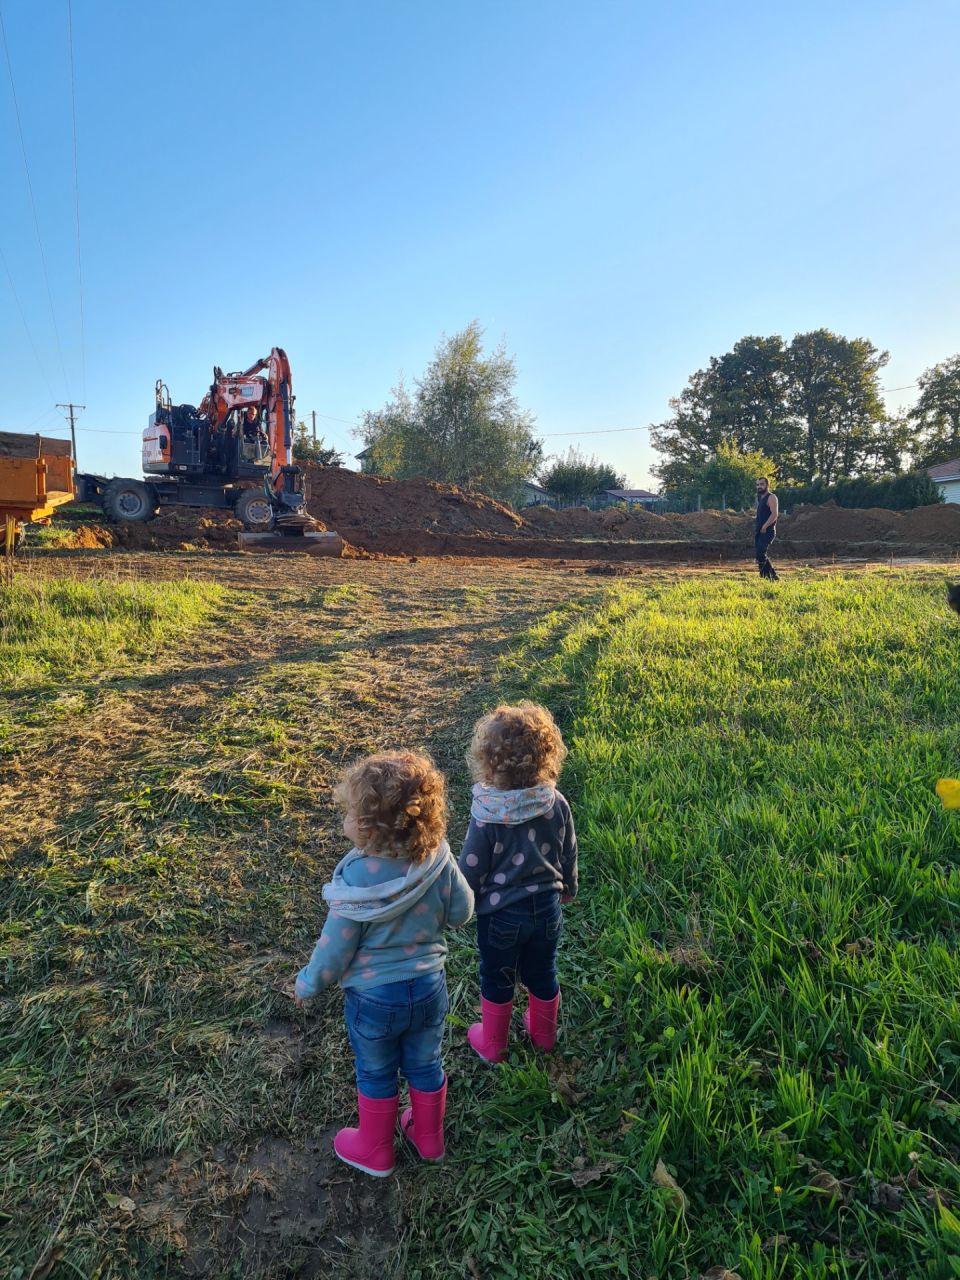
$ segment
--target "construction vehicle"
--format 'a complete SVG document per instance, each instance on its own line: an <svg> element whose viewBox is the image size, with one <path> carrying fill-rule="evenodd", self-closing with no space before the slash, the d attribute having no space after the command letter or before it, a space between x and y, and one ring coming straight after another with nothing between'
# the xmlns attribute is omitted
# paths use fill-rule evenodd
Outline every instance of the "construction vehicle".
<svg viewBox="0 0 960 1280"><path fill-rule="evenodd" d="M242 522L241 547L282 547L338 556L344 547L338 534L323 532L305 509L304 473L292 460L294 402L290 364L285 352L277 347L242 373L227 373L215 366L212 385L198 408L189 404L172 404L167 386L159 379L155 388L155 409L142 436L142 479L77 474L77 499L98 502L111 520L136 522L149 521L164 507L227 508Z"/></svg>
<svg viewBox="0 0 960 1280"><path fill-rule="evenodd" d="M0 530L3 534L3 549L8 557L21 544L25 524L48 524L58 507L74 500L75 492L70 441L54 438L0 431Z"/></svg>

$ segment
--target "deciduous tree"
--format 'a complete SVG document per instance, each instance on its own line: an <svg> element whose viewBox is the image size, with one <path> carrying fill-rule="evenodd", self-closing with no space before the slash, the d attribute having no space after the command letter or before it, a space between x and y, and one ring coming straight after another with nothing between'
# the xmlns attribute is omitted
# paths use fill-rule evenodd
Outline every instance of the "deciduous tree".
<svg viewBox="0 0 960 1280"><path fill-rule="evenodd" d="M625 476L619 473L610 465L600 462L595 456L587 457L575 447L571 447L566 454L556 458L539 476L540 484L556 497L570 501L584 500L610 489L624 488Z"/></svg>
<svg viewBox="0 0 960 1280"><path fill-rule="evenodd" d="M908 415L918 434L914 446L914 459L918 466L931 466L960 457L960 353L924 371L918 379L920 393L916 403Z"/></svg>
<svg viewBox="0 0 960 1280"><path fill-rule="evenodd" d="M410 395L402 383L394 391L391 400L381 410L365 413L359 433L371 452L372 470L399 478L421 476L504 498L514 497L520 485L535 473L542 459L542 444L533 434L533 415L520 409L514 394L515 364L502 345L485 356L480 325L475 321L459 333L441 341L434 358Z"/></svg>

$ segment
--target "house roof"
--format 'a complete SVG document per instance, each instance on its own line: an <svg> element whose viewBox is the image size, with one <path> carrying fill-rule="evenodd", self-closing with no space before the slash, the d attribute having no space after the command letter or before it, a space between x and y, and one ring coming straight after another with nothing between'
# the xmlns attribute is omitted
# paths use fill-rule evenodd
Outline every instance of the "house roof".
<svg viewBox="0 0 960 1280"><path fill-rule="evenodd" d="M654 500L660 496L644 489L609 489L604 492L610 495L623 500Z"/></svg>
<svg viewBox="0 0 960 1280"><path fill-rule="evenodd" d="M372 446L370 446L365 448L358 453L353 456L358 460L361 460L371 454L372 450Z"/></svg>
<svg viewBox="0 0 960 1280"><path fill-rule="evenodd" d="M534 490L539 493L548 494L549 491L533 481L529 481L524 482L526 488Z"/></svg>
<svg viewBox="0 0 960 1280"><path fill-rule="evenodd" d="M926 469L928 475L934 480L943 480L960 479L960 458L959 458Z"/></svg>

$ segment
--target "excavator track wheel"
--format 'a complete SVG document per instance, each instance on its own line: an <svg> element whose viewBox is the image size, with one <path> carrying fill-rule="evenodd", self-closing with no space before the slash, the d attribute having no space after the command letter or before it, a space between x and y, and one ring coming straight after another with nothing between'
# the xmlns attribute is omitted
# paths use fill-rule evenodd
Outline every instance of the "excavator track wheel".
<svg viewBox="0 0 960 1280"><path fill-rule="evenodd" d="M244 491L239 497L235 506L235 515L243 524L245 529L254 532L270 532L274 527L276 519L274 508L268 497L260 490L250 489Z"/></svg>

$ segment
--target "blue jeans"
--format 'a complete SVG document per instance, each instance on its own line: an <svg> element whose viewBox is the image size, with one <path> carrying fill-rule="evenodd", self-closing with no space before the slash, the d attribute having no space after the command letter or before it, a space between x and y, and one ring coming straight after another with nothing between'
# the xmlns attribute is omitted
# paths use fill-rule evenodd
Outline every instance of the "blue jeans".
<svg viewBox="0 0 960 1280"><path fill-rule="evenodd" d="M434 1092L442 1087L444 1076L440 1053L448 1005L448 997L444 970L418 977L361 990L346 987L344 1009L347 1032L355 1057L357 1089L367 1098L390 1098L398 1093L398 1071L402 1072L409 1085L421 1091Z"/></svg>
<svg viewBox="0 0 960 1280"><path fill-rule="evenodd" d="M491 1002L502 1003L512 1000L518 973L523 983L535 997L545 1000L554 999L559 989L556 973L556 953L562 926L562 914L559 891L536 894L491 913L478 914L477 932L480 955L480 983L482 996Z"/></svg>

